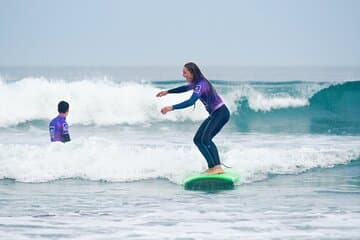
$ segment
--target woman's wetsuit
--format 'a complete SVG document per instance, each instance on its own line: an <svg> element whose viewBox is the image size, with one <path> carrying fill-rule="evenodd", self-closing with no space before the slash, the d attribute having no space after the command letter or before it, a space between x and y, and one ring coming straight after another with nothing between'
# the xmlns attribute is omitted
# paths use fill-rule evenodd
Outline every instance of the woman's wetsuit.
<svg viewBox="0 0 360 240"><path fill-rule="evenodd" d="M193 140L196 145L206 160L209 168L213 167L220 164L220 160L217 148L212 139L222 128L229 120L230 116L230 112L220 97L216 92L210 85L208 81L204 79L200 79L196 84L190 84L182 86L172 89L168 90L168 93L180 93L188 91L193 90L192 96L187 100L181 103L172 106L173 110L185 108L194 104L199 99L201 100L209 114L209 116L200 126L195 135Z"/></svg>

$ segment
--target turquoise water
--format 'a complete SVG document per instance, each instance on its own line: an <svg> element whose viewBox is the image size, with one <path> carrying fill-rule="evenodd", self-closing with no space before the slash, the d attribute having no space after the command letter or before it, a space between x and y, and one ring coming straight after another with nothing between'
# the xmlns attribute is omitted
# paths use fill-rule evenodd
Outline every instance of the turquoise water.
<svg viewBox="0 0 360 240"><path fill-rule="evenodd" d="M245 131L284 132L319 133L324 134L328 133L345 135L360 134L360 108L358 104L360 101L360 81L352 81L354 82L337 83L333 83L329 86L325 83L319 84L319 86L323 85L319 90L309 97L300 100L305 100L305 105L299 102L298 106L289 106L273 108L269 107L266 109L253 109L251 99L244 97L237 100L237 111L235 115L236 124L240 130ZM283 97L283 101L295 101L297 93L291 93L296 89L304 89L311 83L295 82L286 82L284 83L266 83L266 90L270 90L274 95L280 91L285 92L292 97ZM268 99L263 101L270 101Z"/></svg>
<svg viewBox="0 0 360 240"><path fill-rule="evenodd" d="M232 119L215 139L223 162L241 175L241 180L235 190L214 193L184 191L182 183L185 178L204 169L207 164L192 143L192 136L207 114L200 102L195 107L165 115L159 113L162 106L179 102L187 98L189 94L172 95L161 99L154 98L158 90L174 87L184 82L179 79L181 68L0 68L0 180L0 239L234 239L357 239L359 235L360 211L360 107L360 69L353 68L204 68L205 72L230 109ZM72 140L69 144L49 143L48 121L56 115L56 103L63 99L70 102L70 113L68 118Z"/></svg>

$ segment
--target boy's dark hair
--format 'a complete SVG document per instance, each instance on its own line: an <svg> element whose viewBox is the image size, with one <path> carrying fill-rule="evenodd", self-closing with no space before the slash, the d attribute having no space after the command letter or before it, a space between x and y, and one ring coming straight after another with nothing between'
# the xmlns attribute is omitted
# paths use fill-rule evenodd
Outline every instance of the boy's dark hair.
<svg viewBox="0 0 360 240"><path fill-rule="evenodd" d="M65 101L60 101L58 104L58 112L60 113L64 113L68 112L69 108L69 103L68 103Z"/></svg>

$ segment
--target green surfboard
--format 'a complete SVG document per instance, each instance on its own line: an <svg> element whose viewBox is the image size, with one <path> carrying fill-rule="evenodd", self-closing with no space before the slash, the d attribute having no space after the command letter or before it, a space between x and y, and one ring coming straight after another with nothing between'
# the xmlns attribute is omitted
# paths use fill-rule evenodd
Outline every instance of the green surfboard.
<svg viewBox="0 0 360 240"><path fill-rule="evenodd" d="M184 180L184 187L186 190L201 191L227 190L234 189L235 185L235 183L239 181L241 176L237 173L231 172L226 172L222 174L220 174L210 175L205 173L192 176Z"/></svg>

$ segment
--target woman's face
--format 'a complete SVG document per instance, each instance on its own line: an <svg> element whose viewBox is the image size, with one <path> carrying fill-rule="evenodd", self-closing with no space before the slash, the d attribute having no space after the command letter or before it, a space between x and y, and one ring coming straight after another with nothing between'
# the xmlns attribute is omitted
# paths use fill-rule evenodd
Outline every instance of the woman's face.
<svg viewBox="0 0 360 240"><path fill-rule="evenodd" d="M186 80L187 82L191 83L193 80L193 76L191 72L185 67L183 69L183 76Z"/></svg>

